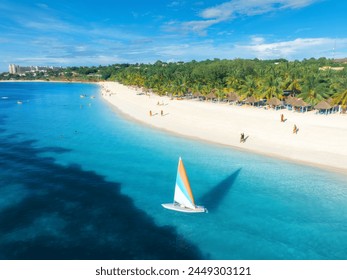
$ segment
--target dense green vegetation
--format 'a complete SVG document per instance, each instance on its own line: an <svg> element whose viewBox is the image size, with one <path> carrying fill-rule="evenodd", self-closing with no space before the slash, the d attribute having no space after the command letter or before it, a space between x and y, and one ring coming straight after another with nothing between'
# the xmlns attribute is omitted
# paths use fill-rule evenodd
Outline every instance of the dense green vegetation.
<svg viewBox="0 0 347 280"><path fill-rule="evenodd" d="M108 66L90 67L71 67L65 68L60 72L47 73L44 78L51 80L73 80L90 81L109 80L144 88L144 90L151 90L160 95L174 95L181 96L191 93L206 96L212 93L218 98L224 98L229 92L236 92L242 99L253 96L257 99L268 99L275 97L282 100L284 91L296 96L313 105L324 99L334 103L346 106L347 102L347 65L342 61L338 62L324 58L316 59L312 58L299 61L288 61L284 59L274 60L243 59L225 60L213 59L215 60L167 63L159 61L153 64L117 64ZM17 79L22 77L2 74L0 79ZM344 67L343 71L333 67ZM29 78L40 78L37 76Z"/></svg>

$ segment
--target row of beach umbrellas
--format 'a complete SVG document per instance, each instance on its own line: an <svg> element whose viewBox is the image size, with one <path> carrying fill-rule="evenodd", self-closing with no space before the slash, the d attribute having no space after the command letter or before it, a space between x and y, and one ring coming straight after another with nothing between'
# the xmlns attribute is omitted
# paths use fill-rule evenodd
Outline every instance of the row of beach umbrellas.
<svg viewBox="0 0 347 280"><path fill-rule="evenodd" d="M289 105L293 107L296 107L307 110L308 107L312 106L300 98L289 96L285 99L284 103L278 99L279 98L274 97L268 100L267 103L270 106L275 107L279 107L285 105L283 104ZM329 103L333 100L323 100L318 103L318 104L314 106L314 109L319 110L326 110L326 111L331 109L334 107ZM226 99L229 102L233 102L240 101L241 99L238 95L237 93L233 92L227 94ZM251 96L243 100L246 104L253 104L258 102L261 101L257 99L253 96ZM212 99L216 99L217 95L213 92L212 92L205 96L206 100ZM201 93L197 92L192 95L197 98L202 97Z"/></svg>

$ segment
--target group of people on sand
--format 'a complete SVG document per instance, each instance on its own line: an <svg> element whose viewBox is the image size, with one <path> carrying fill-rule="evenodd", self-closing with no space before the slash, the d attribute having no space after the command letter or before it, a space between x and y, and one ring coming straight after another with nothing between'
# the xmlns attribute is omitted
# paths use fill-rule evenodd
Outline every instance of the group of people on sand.
<svg viewBox="0 0 347 280"><path fill-rule="evenodd" d="M240 139L240 143L245 143L248 137L248 135L246 138L244 133L241 133ZM293 134L297 134L299 130L299 128L295 125L297 124L294 124L293 129ZM281 119L280 117L281 122L284 122L288 119L285 119L283 114L281 114Z"/></svg>
<svg viewBox="0 0 347 280"><path fill-rule="evenodd" d="M294 124L293 129L293 134L297 134L297 133L299 130L297 126L295 125L297 124ZM283 114L281 114L281 122L284 122L288 119L285 119Z"/></svg>
<svg viewBox="0 0 347 280"><path fill-rule="evenodd" d="M165 102L159 102L158 100L157 105L160 106L166 105L163 103ZM151 118L153 115L154 115L150 109L149 114ZM162 109L160 112L161 116L164 116L164 113Z"/></svg>
<svg viewBox="0 0 347 280"><path fill-rule="evenodd" d="M149 114L151 118L153 115L154 115L150 109ZM162 109L160 113L162 117L163 115L164 117L164 113Z"/></svg>

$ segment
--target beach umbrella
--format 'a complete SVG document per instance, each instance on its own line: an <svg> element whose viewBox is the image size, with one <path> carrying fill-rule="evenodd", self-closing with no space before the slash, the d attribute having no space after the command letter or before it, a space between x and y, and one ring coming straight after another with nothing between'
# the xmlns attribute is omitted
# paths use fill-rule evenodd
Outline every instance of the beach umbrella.
<svg viewBox="0 0 347 280"><path fill-rule="evenodd" d="M329 103L324 100L320 102L313 108L320 110L327 110L332 108L332 107Z"/></svg>
<svg viewBox="0 0 347 280"><path fill-rule="evenodd" d="M206 95L206 99L213 99L217 98L216 94L212 92Z"/></svg>
<svg viewBox="0 0 347 280"><path fill-rule="evenodd" d="M308 103L307 103L301 99L298 99L293 102L293 106L298 107L307 107L308 105Z"/></svg>
<svg viewBox="0 0 347 280"><path fill-rule="evenodd" d="M230 102L239 101L240 99L240 97L236 94L238 93L232 92L230 93L228 93L227 96L227 100Z"/></svg>
<svg viewBox="0 0 347 280"><path fill-rule="evenodd" d="M270 99L267 102L267 104L271 107L275 107L275 109L278 109L276 108L282 106L282 102L277 98L274 97Z"/></svg>
<svg viewBox="0 0 347 280"><path fill-rule="evenodd" d="M304 107L305 108L307 112L307 107L311 106L310 105L301 99L298 99L294 101L293 104L294 107L300 107L302 112L303 112Z"/></svg>
<svg viewBox="0 0 347 280"><path fill-rule="evenodd" d="M331 109L332 107L329 103L324 100L323 100L317 104L314 108L318 110L325 110L325 113L327 113L327 110Z"/></svg>
<svg viewBox="0 0 347 280"><path fill-rule="evenodd" d="M267 101L268 105L278 107L276 106L281 106L282 104L282 103L278 98L275 97L271 98L271 99Z"/></svg>
<svg viewBox="0 0 347 280"><path fill-rule="evenodd" d="M289 96L285 99L285 103L293 106L293 104L294 104L296 100L299 100L297 98L290 96Z"/></svg>
<svg viewBox="0 0 347 280"><path fill-rule="evenodd" d="M253 96L251 96L245 99L245 103L249 103L253 104L259 101Z"/></svg>
<svg viewBox="0 0 347 280"><path fill-rule="evenodd" d="M200 98L198 97L202 96L200 92L194 92L193 96L197 98Z"/></svg>

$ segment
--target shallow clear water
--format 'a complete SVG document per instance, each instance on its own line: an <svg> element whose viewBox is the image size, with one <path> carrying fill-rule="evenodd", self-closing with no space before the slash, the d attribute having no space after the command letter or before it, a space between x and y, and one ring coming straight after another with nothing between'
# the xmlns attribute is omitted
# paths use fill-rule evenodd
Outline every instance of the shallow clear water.
<svg viewBox="0 0 347 280"><path fill-rule="evenodd" d="M65 83L0 83L0 259L347 259L347 191L346 176L327 172L323 170L238 151L234 149L206 144L166 134L125 119L101 99L96 85ZM184 160L196 201L210 209L208 214L188 214L172 212L161 207L161 203L172 202L178 156ZM80 94L87 94L87 98L80 98ZM24 104L17 104L17 100L22 100Z"/></svg>

